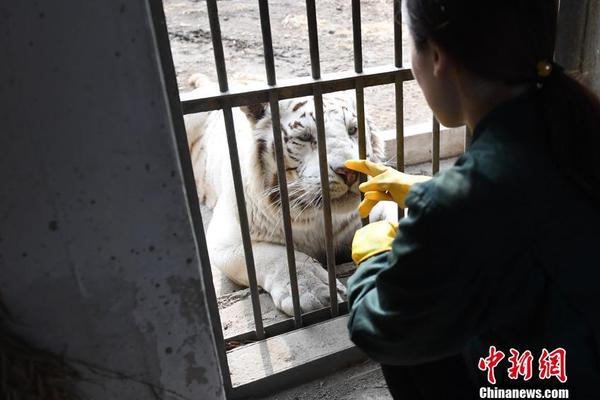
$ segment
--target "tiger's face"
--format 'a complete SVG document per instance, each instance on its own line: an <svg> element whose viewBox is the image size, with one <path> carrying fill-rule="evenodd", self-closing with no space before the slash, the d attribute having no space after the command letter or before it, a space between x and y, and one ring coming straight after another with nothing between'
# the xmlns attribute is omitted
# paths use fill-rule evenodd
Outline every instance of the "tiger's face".
<svg viewBox="0 0 600 400"><path fill-rule="evenodd" d="M319 163L316 114L313 97L280 101L279 105L284 158L292 218L297 222L310 220L316 217L323 205L323 201ZM358 174L345 168L344 161L359 158L358 131L358 120L353 92L343 92L324 96L324 120L327 154L327 173L330 190L332 214L349 214L356 210L360 200ZM276 159L272 128L271 111L267 104L242 107L251 123L256 144L256 159L267 188L264 194L268 202L276 209L282 204L278 187ZM367 158L377 162L383 161L383 144L367 117L366 122L366 149Z"/></svg>

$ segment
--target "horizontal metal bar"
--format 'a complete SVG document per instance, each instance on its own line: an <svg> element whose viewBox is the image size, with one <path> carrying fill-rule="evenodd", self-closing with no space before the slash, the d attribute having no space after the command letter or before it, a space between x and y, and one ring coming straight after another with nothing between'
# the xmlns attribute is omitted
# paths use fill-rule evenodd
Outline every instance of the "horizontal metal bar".
<svg viewBox="0 0 600 400"><path fill-rule="evenodd" d="M202 97L187 99L182 102L183 114L189 114L222 109L224 104L234 107L252 104L269 102L269 94L272 90L276 91L279 100L308 96L313 95L315 85L319 85L323 94L346 90L355 89L356 78L362 78L364 88L368 87L391 84L398 79L402 81L410 81L414 79L411 68L397 68L393 66L380 67L365 69L363 74L359 74L354 71L324 75L322 79L316 80L309 77L288 80L275 86L260 85L253 87L247 87L242 90L232 90L224 93L214 92Z"/></svg>
<svg viewBox="0 0 600 400"><path fill-rule="evenodd" d="M233 387L230 399L262 398L315 379L323 379L327 374L345 369L350 366L363 362L367 359L366 354L354 345L347 343L348 339L342 342L320 344L318 340L325 332L335 337L346 334L347 316L343 316L338 319L333 319L322 323L325 329L318 329L306 328L308 332L304 334L310 338L316 338L307 346L318 344L317 351L313 354L314 358L301 364L285 369L275 367L268 371L268 375L241 385ZM292 333L290 338L284 338L292 343L304 338L294 337ZM291 350L291 357L293 361L298 355ZM274 367L267 360L264 368ZM248 360L243 356L242 362ZM270 348L268 344L262 348ZM237 355L231 354L232 359ZM304 399L308 396L299 396ZM260 364L255 368L261 368Z"/></svg>
<svg viewBox="0 0 600 400"><path fill-rule="evenodd" d="M293 318L290 318L264 327L265 338L269 338L275 336L295 330L295 322ZM329 307L326 307L306 313L301 315L302 321L302 326L304 327L325 321L331 318L331 311ZM255 331L248 331L248 332L225 338L225 343L230 345L233 343L238 343L243 344L259 340L256 336ZM344 315L348 313L348 301L344 301L337 304L340 315Z"/></svg>

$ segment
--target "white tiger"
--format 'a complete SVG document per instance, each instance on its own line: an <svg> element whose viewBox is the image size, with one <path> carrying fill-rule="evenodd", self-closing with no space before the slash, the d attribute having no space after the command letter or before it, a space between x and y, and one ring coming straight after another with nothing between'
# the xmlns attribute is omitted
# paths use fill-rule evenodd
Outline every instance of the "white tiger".
<svg viewBox="0 0 600 400"><path fill-rule="evenodd" d="M233 113L258 285L270 294L277 308L289 315L293 315L293 309L278 185L270 107L266 103L233 109ZM307 97L280 101L279 105L285 164L290 203L301 310L305 312L327 306L330 302L327 271L322 267L326 259L319 163L317 147L317 132L313 98ZM211 263L237 284L248 286L248 281L222 111L186 115L185 122L199 199L214 210L206 234ZM334 240L337 261L350 261L350 243L354 233L362 224L356 210L360 200L357 174L343 167L346 160L358 158L358 141L356 109L354 96L347 91L324 96L324 115ZM367 118L367 158L377 162L383 161L383 143ZM204 78L196 76L192 81L198 89L182 95L182 99L197 97L204 88ZM344 286L337 281L338 295L346 293Z"/></svg>

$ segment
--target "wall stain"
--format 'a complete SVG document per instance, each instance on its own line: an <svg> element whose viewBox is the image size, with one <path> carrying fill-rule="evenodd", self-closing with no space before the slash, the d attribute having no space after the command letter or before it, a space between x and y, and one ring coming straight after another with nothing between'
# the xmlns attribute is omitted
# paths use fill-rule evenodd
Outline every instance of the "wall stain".
<svg viewBox="0 0 600 400"><path fill-rule="evenodd" d="M184 278L176 276L170 276L166 281L173 295L177 296L179 300L179 309L180 315L190 324L198 323L198 316L202 315L201 306L202 295L201 290L201 284L199 279L189 278Z"/></svg>
<svg viewBox="0 0 600 400"><path fill-rule="evenodd" d="M190 386L193 381L197 382L199 384L203 385L208 383L206 376L206 368L201 367L197 366L194 353L190 352L183 356L188 365L186 369L186 385Z"/></svg>

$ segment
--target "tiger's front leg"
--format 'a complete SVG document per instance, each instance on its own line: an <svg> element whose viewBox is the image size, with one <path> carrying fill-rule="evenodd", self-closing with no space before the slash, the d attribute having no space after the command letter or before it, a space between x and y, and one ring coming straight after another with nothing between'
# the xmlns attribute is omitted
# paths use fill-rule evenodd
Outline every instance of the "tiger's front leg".
<svg viewBox="0 0 600 400"><path fill-rule="evenodd" d="M221 200L217 204L207 232L207 239L210 257L212 265L220 270L230 279L240 285L249 286L244 253L239 225L231 216L231 212ZM287 254L285 246L279 244L264 242L253 242L252 247L258 285L270 294L276 307L288 315L293 315L293 305L287 259ZM328 306L330 301L327 271L318 262L302 252L296 251L295 255L301 311L306 312ZM345 287L337 280L338 301L342 301L340 294L345 294Z"/></svg>

